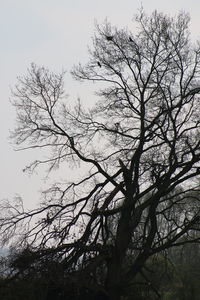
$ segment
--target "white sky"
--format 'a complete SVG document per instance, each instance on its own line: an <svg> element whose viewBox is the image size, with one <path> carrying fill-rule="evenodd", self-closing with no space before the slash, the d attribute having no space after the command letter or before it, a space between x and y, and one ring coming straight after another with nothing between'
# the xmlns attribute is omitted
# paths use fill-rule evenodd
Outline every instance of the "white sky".
<svg viewBox="0 0 200 300"><path fill-rule="evenodd" d="M134 0L38 0L0 0L0 36L1 40L0 47L0 85L1 91L0 98L1 102L0 117L0 139L1 143L0 152L0 200L4 198L12 199L16 194L20 194L28 207L38 202L39 196L37 192L42 188L41 175L34 175L30 177L22 171L26 164L34 157L34 153L26 152L16 152L8 139L9 131L14 128L15 114L10 104L9 99L11 95L10 88L15 86L17 76L25 74L31 62L48 67L52 70L58 71L64 68L69 72L73 64L87 61L87 46L91 41L94 30L94 20L101 24L106 17L113 25L124 26L128 26L131 30L133 16L141 6L141 2L146 12L150 12L156 9L173 15L182 10L190 13L191 19L191 29L192 35L195 39L200 38L200 0L144 0L142 1ZM66 91L75 98L81 96L82 88L67 75L66 82ZM89 101L85 93L83 101Z"/></svg>

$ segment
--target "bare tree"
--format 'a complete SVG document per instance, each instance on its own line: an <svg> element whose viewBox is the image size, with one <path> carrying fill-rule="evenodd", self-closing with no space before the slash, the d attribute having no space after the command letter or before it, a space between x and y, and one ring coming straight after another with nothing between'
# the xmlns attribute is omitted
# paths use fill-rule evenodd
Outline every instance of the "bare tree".
<svg viewBox="0 0 200 300"><path fill-rule="evenodd" d="M44 193L45 198L40 208L27 212L15 207L15 214L11 208L7 218L1 218L2 235L9 239L20 223L24 224L24 234L21 239L36 249L41 257L54 253L61 258L66 270L72 270L81 265L83 276L104 290L111 299L120 299L125 288L142 269L149 257L167 249L188 242L198 242L200 237L198 233L200 221L199 208L200 142L200 115L199 108L200 76L200 46L191 44L188 28L189 16L182 12L174 19L155 11L151 16L147 16L142 12L136 17L137 33L113 27L107 23L102 26L97 26L97 32L93 40L93 47L90 51L90 60L86 66L78 65L71 71L76 80L99 82L98 99L93 108L86 111L78 100L74 107L70 108L65 97L63 85L63 74L56 75L43 68L32 65L27 76L20 78L14 94L18 123L13 135L18 145L25 144L27 148L48 148L49 159L36 161L28 167L32 169L41 164L49 164L49 171L65 162L80 166L82 179L64 184L56 184ZM97 272L103 266L103 280L98 280ZM125 262L131 252L132 257L124 269Z"/></svg>

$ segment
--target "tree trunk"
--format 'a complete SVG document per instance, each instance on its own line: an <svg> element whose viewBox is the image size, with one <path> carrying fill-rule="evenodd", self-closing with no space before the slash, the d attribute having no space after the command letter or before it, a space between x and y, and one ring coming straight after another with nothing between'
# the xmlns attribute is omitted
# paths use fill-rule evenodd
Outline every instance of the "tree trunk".
<svg viewBox="0 0 200 300"><path fill-rule="evenodd" d="M109 261L107 265L107 271L106 288L108 292L109 296L109 300L120 300L122 295L121 276L121 264L120 259L118 259L116 254L114 254L112 258Z"/></svg>

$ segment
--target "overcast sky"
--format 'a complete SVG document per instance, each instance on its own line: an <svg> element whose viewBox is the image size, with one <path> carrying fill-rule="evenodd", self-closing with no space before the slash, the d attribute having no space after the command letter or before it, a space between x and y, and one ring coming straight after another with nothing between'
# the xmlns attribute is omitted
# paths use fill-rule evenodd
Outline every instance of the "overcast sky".
<svg viewBox="0 0 200 300"><path fill-rule="evenodd" d="M39 196L38 192L42 187L41 174L36 174L30 177L22 171L26 164L34 157L34 153L14 151L14 147L8 139L9 131L14 128L15 114L9 100L11 96L10 89L15 85L17 76L25 74L31 62L48 67L52 70L58 71L64 68L69 72L73 64L87 61L87 45L91 43L91 38L94 31L94 20L101 24L106 17L113 25L132 27L132 18L142 4L145 11L149 13L156 9L171 14L172 16L182 10L190 13L191 19L191 31L194 39L200 39L200 0L143 0L142 2L137 0L79 0L0 0L0 36L1 40L0 55L0 83L1 91L0 95L1 99L0 120L0 139L1 143L0 152L0 200L5 198L12 199L18 194L22 196L26 205L31 207L38 202ZM81 96L81 87L73 82L69 75L66 76L66 91L73 97ZM83 101L89 101L85 93Z"/></svg>

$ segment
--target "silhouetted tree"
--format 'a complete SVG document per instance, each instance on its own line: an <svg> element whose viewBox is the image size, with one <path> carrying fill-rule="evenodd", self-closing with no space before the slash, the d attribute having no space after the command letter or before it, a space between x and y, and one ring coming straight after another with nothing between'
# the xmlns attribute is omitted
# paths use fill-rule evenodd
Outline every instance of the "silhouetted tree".
<svg viewBox="0 0 200 300"><path fill-rule="evenodd" d="M73 69L72 73L76 80L99 83L98 100L92 109L84 109L79 100L74 107L70 107L65 96L63 84L63 73L57 75L44 68L32 65L27 76L19 78L14 94L15 98L13 103L17 112L17 125L13 136L17 144L24 144L26 148L48 149L49 158L44 160L36 160L29 167L30 171L41 164L49 164L49 171L66 162L81 169L81 178L74 181L69 180L65 185L57 183L44 192L44 200L40 207L28 212L18 205L17 208L10 206L8 214L1 217L2 238L9 241L15 233L19 225L23 223L22 241L32 246L38 254L37 261L49 256L58 256L68 273L80 270L80 285L93 287L97 290L104 292L113 300L120 299L126 288L143 269L146 262L150 257L168 248L186 243L199 241L199 234L191 235L191 232L198 231L200 222L198 199L195 193L199 188L200 162L200 138L199 99L200 77L200 47L190 42L188 28L189 16L182 12L174 19L155 11L151 16L147 16L142 12L136 17L138 32L133 34L127 30L113 27L107 23L97 27L97 32L94 38L89 61L86 66L79 65ZM194 195L189 202L187 196L189 192Z"/></svg>

